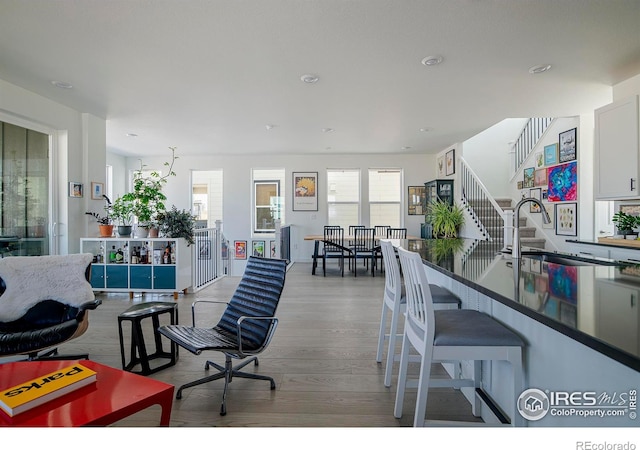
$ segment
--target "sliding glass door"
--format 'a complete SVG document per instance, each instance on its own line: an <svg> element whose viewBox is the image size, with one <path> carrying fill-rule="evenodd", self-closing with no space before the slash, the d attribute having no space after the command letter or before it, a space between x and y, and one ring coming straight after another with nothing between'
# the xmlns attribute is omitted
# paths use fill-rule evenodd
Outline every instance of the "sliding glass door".
<svg viewBox="0 0 640 450"><path fill-rule="evenodd" d="M48 219L49 203L49 159L50 135L4 122L0 122L0 257L20 255L43 255L49 253Z"/></svg>

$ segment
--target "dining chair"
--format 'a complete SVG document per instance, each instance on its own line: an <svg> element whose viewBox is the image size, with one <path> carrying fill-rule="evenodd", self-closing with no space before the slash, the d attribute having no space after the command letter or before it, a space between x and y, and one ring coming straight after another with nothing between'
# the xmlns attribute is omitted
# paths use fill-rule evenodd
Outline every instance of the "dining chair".
<svg viewBox="0 0 640 450"><path fill-rule="evenodd" d="M391 387L392 370L394 362L399 360L399 355L396 351L396 340L403 337L398 331L400 319L406 313L406 297L398 260L397 260L394 248L390 241L382 240L380 244L385 268L385 283L379 332L376 359L378 363L382 362L385 340L388 341L384 382L385 387ZM434 284L429 285L434 304L434 309L458 309L461 304L460 298L445 288ZM391 312L389 328L389 333L386 332L388 316Z"/></svg>
<svg viewBox="0 0 640 450"><path fill-rule="evenodd" d="M407 228L388 228L387 231L386 237L389 239L406 239L407 237Z"/></svg>
<svg viewBox="0 0 640 450"><path fill-rule="evenodd" d="M375 238L374 233L375 232L374 228L368 228L362 227L354 229L354 244L350 247L351 253L350 257L354 259L353 267L354 277L357 277L357 263L358 259L362 259L364 261L364 265L368 271L370 261L371 265L371 272L372 276L375 276L375 246L374 242Z"/></svg>
<svg viewBox="0 0 640 450"><path fill-rule="evenodd" d="M344 264L345 254L349 251L344 245L344 229L339 226L325 226L323 232L323 249L322 253L323 267L323 276L326 276L327 259L338 259L341 276L344 276Z"/></svg>
<svg viewBox="0 0 640 450"><path fill-rule="evenodd" d="M512 367L513 397L510 421L512 426L523 424L523 420L516 410L517 399L523 388L523 348L525 344L520 336L490 316L479 311L463 309L434 311L433 303L423 262L419 254L399 248L398 251L405 282L407 303L394 414L397 419L402 417L405 392L408 385L408 367L410 348L414 348L421 357L419 376L417 380L417 395L413 427L424 426L429 388L434 387L473 387L472 413L477 416L479 412L480 401L478 393L482 388L482 361L495 360L507 360ZM458 378L450 379L431 379L431 367L433 362L448 362L453 361L474 361L473 376L469 379Z"/></svg>

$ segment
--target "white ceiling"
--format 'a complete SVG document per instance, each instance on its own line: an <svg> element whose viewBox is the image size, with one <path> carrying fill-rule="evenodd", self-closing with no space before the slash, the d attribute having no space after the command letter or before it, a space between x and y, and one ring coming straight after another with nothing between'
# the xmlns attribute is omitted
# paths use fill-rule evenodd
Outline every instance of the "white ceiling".
<svg viewBox="0 0 640 450"><path fill-rule="evenodd" d="M570 116L589 112L611 100L611 86L640 72L640 0L117 0L0 0L0 78L80 111L107 118L107 149L126 155L157 155L174 145L182 155L245 154L434 153L474 135L507 117ZM443 64L430 67L421 64L423 57L442 54ZM527 72L531 66L551 63L552 70L536 76ZM311 85L299 80L306 73L318 75L320 81ZM51 80L66 81L74 86L68 90L53 87Z"/></svg>

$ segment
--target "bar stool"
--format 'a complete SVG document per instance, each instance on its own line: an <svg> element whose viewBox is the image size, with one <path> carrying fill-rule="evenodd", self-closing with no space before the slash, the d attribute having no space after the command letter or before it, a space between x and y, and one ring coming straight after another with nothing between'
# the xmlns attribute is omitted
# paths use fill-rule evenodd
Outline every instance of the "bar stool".
<svg viewBox="0 0 640 450"><path fill-rule="evenodd" d="M163 350L162 336L158 331L160 324L159 316L163 314L170 314L170 325L178 324L178 304L171 302L144 302L131 307L118 316L118 322L121 357L123 370L144 375L149 375L175 364L178 356L178 349L176 344L171 340L170 351ZM155 351L149 355L145 344L141 320L146 318L151 318L152 322L155 345ZM126 362L122 322L131 321L131 343L130 362ZM150 362L156 359L168 359L166 363L152 368ZM140 370L134 372L133 368L138 365L142 366Z"/></svg>

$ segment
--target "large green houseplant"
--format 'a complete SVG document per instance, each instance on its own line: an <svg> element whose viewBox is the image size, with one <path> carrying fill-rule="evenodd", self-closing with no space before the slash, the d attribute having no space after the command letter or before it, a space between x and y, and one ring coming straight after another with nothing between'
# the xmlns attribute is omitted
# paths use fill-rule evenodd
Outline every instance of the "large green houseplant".
<svg viewBox="0 0 640 450"><path fill-rule="evenodd" d="M437 200L430 205L427 214L427 221L433 226L433 233L436 238L456 238L460 229L464 222L464 216L463 209L459 206L455 204L451 205L441 200Z"/></svg>
<svg viewBox="0 0 640 450"><path fill-rule="evenodd" d="M149 228L157 226L157 216L166 210L165 204L166 196L163 192L163 188L167 182L168 178L176 175L173 169L174 163L178 158L175 154L175 147L169 147L172 153L171 161L163 163L168 169L167 173L163 175L156 171L152 171L145 175L145 166L140 159L140 168L133 173L133 188L132 192L122 195L124 200L131 203L133 208L133 213L137 218L139 228Z"/></svg>
<svg viewBox="0 0 640 450"><path fill-rule="evenodd" d="M621 211L619 211L614 214L612 218L612 222L616 225L619 234L625 235L638 234L634 232L634 228L640 226L640 217L631 215Z"/></svg>
<svg viewBox="0 0 640 450"><path fill-rule="evenodd" d="M175 238L184 238L187 242L190 245L195 243L194 231L195 227L195 216L188 211L184 210L178 210L174 204L170 210L160 213L157 219L158 221L160 234L164 237Z"/></svg>

